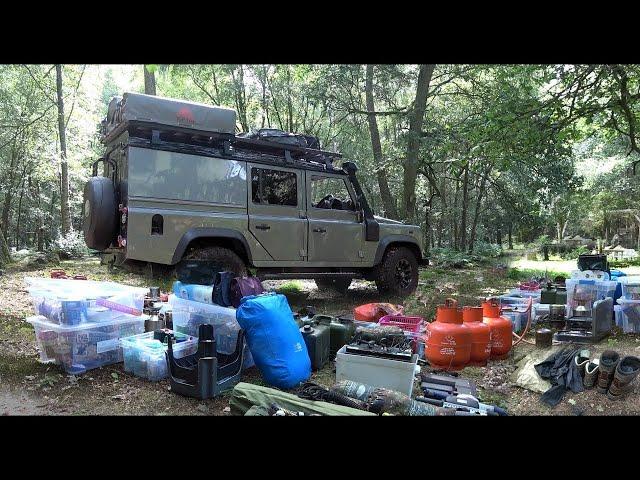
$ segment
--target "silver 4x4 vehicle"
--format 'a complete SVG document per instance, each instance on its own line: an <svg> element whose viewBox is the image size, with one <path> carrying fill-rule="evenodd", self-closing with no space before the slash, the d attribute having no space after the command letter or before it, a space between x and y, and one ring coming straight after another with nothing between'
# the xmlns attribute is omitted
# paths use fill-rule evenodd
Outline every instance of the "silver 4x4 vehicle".
<svg viewBox="0 0 640 480"><path fill-rule="evenodd" d="M93 174L84 189L83 228L87 247L101 251L108 261L120 264L133 260L173 266L185 259L206 259L222 269L244 276L251 267L260 279L314 279L320 288L332 287L344 293L354 277L375 280L379 291L402 296L412 293L417 287L419 264L428 262L424 258L420 227L374 216L355 175L357 169L354 163L342 161L340 154L320 150L316 138L277 131L261 135L235 135L236 115L234 110L195 103L132 93L111 100L106 120L101 123L105 154L93 164Z"/></svg>

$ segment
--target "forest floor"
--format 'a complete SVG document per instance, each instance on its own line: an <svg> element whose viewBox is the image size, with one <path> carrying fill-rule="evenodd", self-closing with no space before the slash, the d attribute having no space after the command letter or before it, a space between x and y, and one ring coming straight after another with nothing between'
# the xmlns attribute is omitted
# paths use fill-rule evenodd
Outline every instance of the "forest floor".
<svg viewBox="0 0 640 480"><path fill-rule="evenodd" d="M53 266L27 268L15 263L0 273L0 402L1 415L229 415L229 394L205 402L170 393L168 380L150 382L124 372L122 364L111 365L76 376L68 375L56 365L40 363L32 326L24 320L33 312L24 280L27 276L48 277ZM568 393L557 407L551 409L540 402L540 395L510 384L508 377L515 369L516 362L536 347L522 343L515 347L509 359L489 363L488 367L467 367L461 374L477 382L480 400L504 407L513 415L601 415L640 414L640 398L638 388L623 401L614 402L593 390L576 394ZM443 269L432 267L421 270L418 291L404 302L405 312L433 318L435 307L449 297L457 298L461 304L476 304L484 297L503 293L517 283L514 274L494 265L506 262L518 267L520 277L535 274L533 270L520 270L525 267L517 257L499 259L491 265L480 265L465 269ZM286 294L294 311L306 305L314 305L318 312L332 315L350 313L355 305L376 301L395 301L381 298L371 282L354 281L347 295L343 297L317 290L313 281L265 282L265 287L276 288ZM136 286L160 285L166 289L172 281L168 278L160 282L146 275L110 269L93 257L80 260L62 262L57 268L62 268L69 274L84 274L94 280L109 280ZM589 347L593 358L607 348L612 348L623 354L640 355L640 338L636 335L623 335L616 333L608 339ZM574 269L575 262L536 262L525 266L540 271L566 272ZM328 386L335 381L335 363L330 362L323 370L314 373L311 380ZM245 370L242 381L264 384L256 367Z"/></svg>

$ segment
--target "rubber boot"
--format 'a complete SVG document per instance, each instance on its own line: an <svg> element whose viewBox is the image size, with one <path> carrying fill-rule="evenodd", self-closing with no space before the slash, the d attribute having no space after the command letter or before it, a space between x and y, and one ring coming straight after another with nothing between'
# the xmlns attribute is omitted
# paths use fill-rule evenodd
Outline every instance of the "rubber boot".
<svg viewBox="0 0 640 480"><path fill-rule="evenodd" d="M589 361L585 367L585 373L583 381L583 384L586 389L590 389L594 387L598 380L599 370L599 359L594 359L593 361Z"/></svg>
<svg viewBox="0 0 640 480"><path fill-rule="evenodd" d="M584 379L585 373L585 366L589 363L590 359L590 354L589 350L582 350L578 352L574 358L574 361L580 373L580 377Z"/></svg>
<svg viewBox="0 0 640 480"><path fill-rule="evenodd" d="M600 371L598 379L597 390L600 393L606 394L612 382L616 368L620 359L620 354L612 350L606 350L601 354L600 361L600 365L599 369Z"/></svg>
<svg viewBox="0 0 640 480"><path fill-rule="evenodd" d="M632 389L631 383L633 382L640 372L640 358L633 356L626 356L619 362L615 371L614 377L607 393L607 397L612 400L617 400L621 398Z"/></svg>

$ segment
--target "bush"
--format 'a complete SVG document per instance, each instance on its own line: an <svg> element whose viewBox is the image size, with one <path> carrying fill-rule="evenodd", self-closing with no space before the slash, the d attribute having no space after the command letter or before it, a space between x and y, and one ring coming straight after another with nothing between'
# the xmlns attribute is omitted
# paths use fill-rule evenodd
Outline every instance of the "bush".
<svg viewBox="0 0 640 480"><path fill-rule="evenodd" d="M503 253L502 247L500 245L479 241L474 244L474 253L480 257L489 258L496 258L500 257Z"/></svg>
<svg viewBox="0 0 640 480"><path fill-rule="evenodd" d="M89 251L84 240L82 232L72 230L65 236L59 235L55 242L54 242L52 250L58 254L61 259L67 259L81 258L89 253Z"/></svg>
<svg viewBox="0 0 640 480"><path fill-rule="evenodd" d="M558 255L564 260L566 260L577 259L581 254L590 253L590 251L587 247L583 246L574 249L567 252L561 253Z"/></svg>

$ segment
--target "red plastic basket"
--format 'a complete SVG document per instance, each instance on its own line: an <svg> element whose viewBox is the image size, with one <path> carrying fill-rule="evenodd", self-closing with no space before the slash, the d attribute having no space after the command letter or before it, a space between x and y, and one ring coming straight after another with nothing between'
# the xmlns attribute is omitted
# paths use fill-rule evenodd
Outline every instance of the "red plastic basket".
<svg viewBox="0 0 640 480"><path fill-rule="evenodd" d="M393 315L386 315L381 317L377 324L384 325L388 325L397 326L407 333L418 334L424 321L423 317L416 317Z"/></svg>

